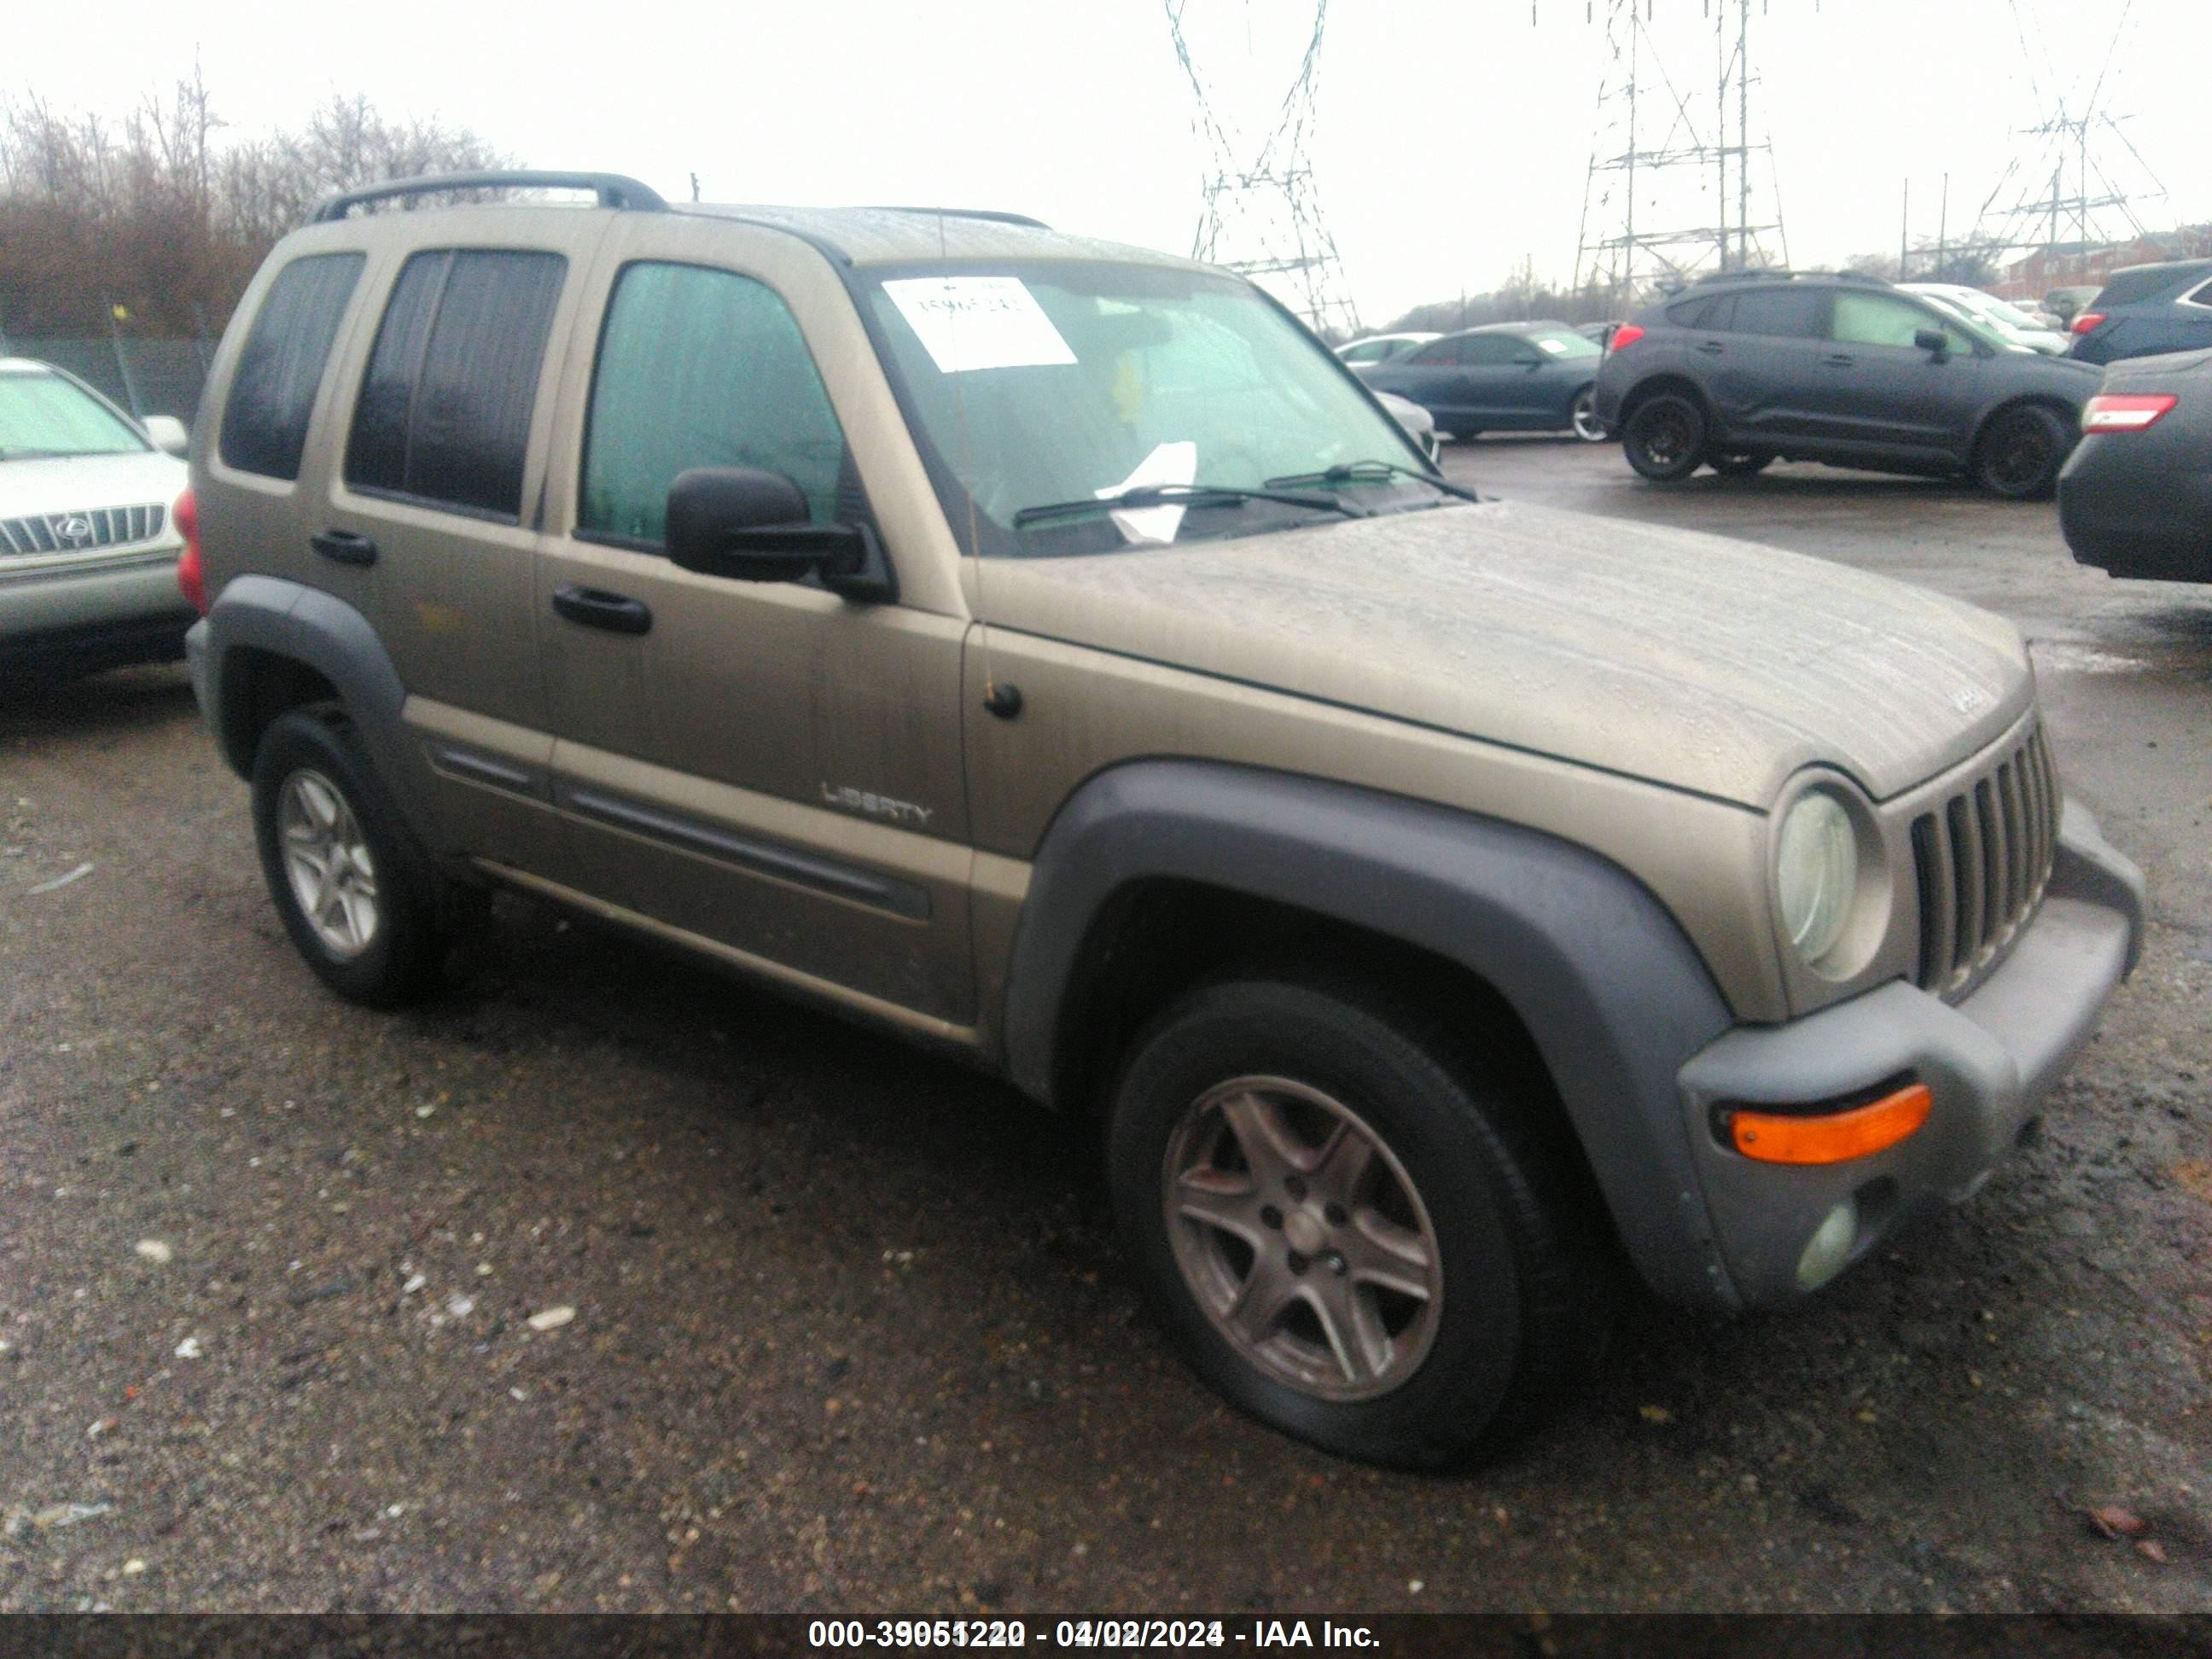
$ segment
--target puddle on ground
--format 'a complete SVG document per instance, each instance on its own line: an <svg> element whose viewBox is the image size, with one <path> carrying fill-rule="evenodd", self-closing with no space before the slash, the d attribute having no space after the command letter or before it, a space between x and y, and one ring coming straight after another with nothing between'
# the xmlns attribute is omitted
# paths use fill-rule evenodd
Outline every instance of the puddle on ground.
<svg viewBox="0 0 2212 1659"><path fill-rule="evenodd" d="M2039 670L2046 667L2056 672L2108 675L2157 672L2162 665L2144 658L2074 643L2038 641L2032 647Z"/></svg>

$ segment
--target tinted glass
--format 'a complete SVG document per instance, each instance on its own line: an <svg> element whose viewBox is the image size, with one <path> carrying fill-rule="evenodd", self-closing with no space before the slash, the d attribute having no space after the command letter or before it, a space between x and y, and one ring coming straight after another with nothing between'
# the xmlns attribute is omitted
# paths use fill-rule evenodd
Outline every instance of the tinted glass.
<svg viewBox="0 0 2212 1659"><path fill-rule="evenodd" d="M621 273L603 331L586 441L580 529L651 542L662 539L668 487L680 471L700 466L747 467L785 474L799 485L816 523L835 520L846 463L845 441L799 328L779 295L758 282L728 272L683 265L637 263Z"/></svg>
<svg viewBox="0 0 2212 1659"><path fill-rule="evenodd" d="M2110 278L2088 309L2100 309L2150 299L2182 284L2187 274L2171 267L2151 267L2138 270L2118 272Z"/></svg>
<svg viewBox="0 0 2212 1659"><path fill-rule="evenodd" d="M1818 338L1824 331L1829 295L1818 289L1777 288L1741 292L1733 296L1734 305L1729 327L1732 332L1771 337Z"/></svg>
<svg viewBox="0 0 2212 1659"><path fill-rule="evenodd" d="M1340 355L1346 363L1370 363L1385 359L1391 354L1395 342L1370 342L1345 348Z"/></svg>
<svg viewBox="0 0 2212 1659"><path fill-rule="evenodd" d="M2186 303L2201 307L2212 308L2212 282L2209 282L2185 297Z"/></svg>
<svg viewBox="0 0 2212 1659"><path fill-rule="evenodd" d="M149 447L135 430L109 408L62 376L46 370L0 374L0 461L58 456L143 453Z"/></svg>
<svg viewBox="0 0 2212 1659"><path fill-rule="evenodd" d="M219 451L225 464L237 470L285 479L296 479L312 409L344 310L365 262L361 252L308 256L289 264L269 289L239 358L224 414Z"/></svg>
<svg viewBox="0 0 2212 1659"><path fill-rule="evenodd" d="M1447 339L1430 343L1406 361L1412 366L1431 367L1455 366L1464 361L1462 353L1462 340Z"/></svg>
<svg viewBox="0 0 2212 1659"><path fill-rule="evenodd" d="M1936 317L1927 309L1896 295L1878 292L1838 291L1835 294L1831 338L1840 343L1914 349L1918 331L1940 328L1946 333L1948 350L1972 355L1972 339L1964 325Z"/></svg>
<svg viewBox="0 0 2212 1659"><path fill-rule="evenodd" d="M1468 336L1461 343L1461 362L1471 366L1504 366L1534 355L1534 349L1518 337L1498 335Z"/></svg>
<svg viewBox="0 0 2212 1659"><path fill-rule="evenodd" d="M1728 328L1733 296L1723 295L1708 296L1674 306L1668 313L1668 320L1677 326L1690 330L1708 331L1724 331Z"/></svg>
<svg viewBox="0 0 2212 1659"><path fill-rule="evenodd" d="M546 341L565 274L566 260L557 253L470 250L420 252L409 259L387 307L362 395L346 466L348 482L504 517L519 517L526 449Z"/></svg>
<svg viewBox="0 0 2212 1659"><path fill-rule="evenodd" d="M387 304L359 397L345 465L345 478L351 484L398 491L404 484L409 410L424 346L452 256L445 252L415 255L406 263Z"/></svg>

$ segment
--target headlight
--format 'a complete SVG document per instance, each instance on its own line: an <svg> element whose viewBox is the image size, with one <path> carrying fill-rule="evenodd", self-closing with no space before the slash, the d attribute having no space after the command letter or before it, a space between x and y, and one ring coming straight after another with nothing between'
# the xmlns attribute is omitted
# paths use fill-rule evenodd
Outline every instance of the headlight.
<svg viewBox="0 0 2212 1659"><path fill-rule="evenodd" d="M1856 837L1849 815L1838 799L1819 788L1802 795L1785 815L1778 839L1777 878L1784 933L1806 963L1816 964L1834 948L1849 920L1856 894L1858 861Z"/></svg>

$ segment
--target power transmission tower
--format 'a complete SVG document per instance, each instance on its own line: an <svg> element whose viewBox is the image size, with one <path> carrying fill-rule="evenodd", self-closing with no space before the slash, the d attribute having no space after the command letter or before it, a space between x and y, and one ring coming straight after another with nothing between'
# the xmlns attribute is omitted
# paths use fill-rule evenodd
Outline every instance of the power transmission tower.
<svg viewBox="0 0 2212 1659"><path fill-rule="evenodd" d="M1357 312L1346 289L1340 256L1323 216L1308 156L1316 122L1317 64L1325 30L1328 0L1315 0L1311 29L1288 90L1256 144L1238 122L1221 113L1218 89L1201 73L1184 27L1189 0L1164 0L1174 49L1196 98L1194 127L1208 150L1200 216L1193 243L1193 257L1245 275L1266 286L1318 332L1342 337L1358 332Z"/></svg>
<svg viewBox="0 0 2212 1659"><path fill-rule="evenodd" d="M2113 117L2102 105L2114 57L2129 21L2133 0L2123 3L2097 76L2076 95L2062 89L2038 15L2018 0L2007 0L2033 97L2046 113L2035 125L2018 131L2016 136L2041 141L2027 155L2015 155L1985 199L1969 240L1975 250L1992 258L2014 249L2041 246L2051 264L2069 255L2082 261L2100 247L2145 235L2135 204L2165 198L2165 188L2121 127L2125 117ZM2130 191L2118 181L2132 172L2148 180L2150 189ZM2047 90L2036 69L2038 48L2052 82ZM2069 40L2079 32L2078 23L2069 19ZM2126 163L2115 153L2125 149Z"/></svg>
<svg viewBox="0 0 2212 1659"><path fill-rule="evenodd" d="M1714 76L1709 99L1702 84L1687 92L1669 72L1655 37L1651 0L1591 0L1585 15L1602 4L1605 52L1576 261L1576 287L1599 289L1623 307L1649 288L1679 284L1710 270L1729 270L1788 261L1771 143L1753 140L1751 0L1705 0L1705 15L1713 26ZM1766 182L1755 181L1761 157Z"/></svg>

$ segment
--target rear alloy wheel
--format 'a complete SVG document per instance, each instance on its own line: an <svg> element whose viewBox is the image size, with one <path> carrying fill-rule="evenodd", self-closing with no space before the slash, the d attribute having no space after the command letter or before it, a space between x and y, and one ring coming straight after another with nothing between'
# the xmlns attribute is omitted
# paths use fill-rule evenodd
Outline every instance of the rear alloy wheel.
<svg viewBox="0 0 2212 1659"><path fill-rule="evenodd" d="M1595 415L1594 404L1595 399L1594 387L1583 387L1576 396L1571 406L1570 419L1572 430L1577 438L1587 443L1600 443L1607 441L1608 434L1605 426Z"/></svg>
<svg viewBox="0 0 2212 1659"><path fill-rule="evenodd" d="M1976 447L1972 465L1973 481L1986 491L2011 501L2048 497L2069 448L2067 426L2053 410L2039 405L2024 404L2002 412L1990 422Z"/></svg>
<svg viewBox="0 0 2212 1659"><path fill-rule="evenodd" d="M1708 458L1708 463L1716 473L1724 477L1747 477L1757 474L1771 465L1778 458L1771 453L1740 453L1729 454L1716 454Z"/></svg>
<svg viewBox="0 0 2212 1659"><path fill-rule="evenodd" d="M1676 483L1689 477L1705 459L1708 426L1702 409L1687 396L1663 392L1644 400L1628 418L1623 433L1623 450L1631 466L1642 476L1655 482Z"/></svg>
<svg viewBox="0 0 2212 1659"><path fill-rule="evenodd" d="M353 728L340 711L330 709L287 711L271 722L258 744L252 778L252 815L267 885L288 933L309 967L337 994L356 1003L390 1008L417 1000L439 988L448 945L473 908L466 895L447 891L386 793Z"/></svg>
<svg viewBox="0 0 2212 1659"><path fill-rule="evenodd" d="M1601 1340L1613 1310L1611 1286L1555 1155L1528 1127L1540 1104L1494 1080L1420 1014L1358 987L1254 976L1201 987L1153 1023L1138 1041L1114 1101L1109 1175L1117 1221L1151 1298L1193 1368L1230 1401L1262 1421L1337 1454L1404 1467L1437 1467L1497 1446L1544 1408Z"/></svg>

